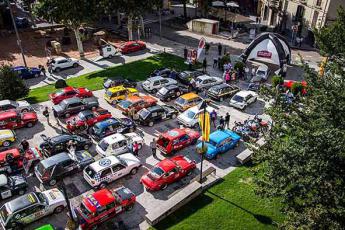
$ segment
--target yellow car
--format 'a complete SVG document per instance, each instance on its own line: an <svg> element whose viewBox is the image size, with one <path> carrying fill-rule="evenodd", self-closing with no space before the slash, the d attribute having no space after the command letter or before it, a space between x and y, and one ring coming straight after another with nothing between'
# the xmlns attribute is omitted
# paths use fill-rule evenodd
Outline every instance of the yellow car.
<svg viewBox="0 0 345 230"><path fill-rule="evenodd" d="M202 101L202 98L197 95L198 94L192 93L188 93L181 96L175 100L175 105L178 110L183 111L184 111L198 104Z"/></svg>
<svg viewBox="0 0 345 230"><path fill-rule="evenodd" d="M131 96L135 95L139 95L139 93L137 89L133 88L127 88L123 86L117 86L115 87L114 87L107 89L104 95L104 98L108 103L113 104L117 103L118 101L123 100L128 97Z"/></svg>
<svg viewBox="0 0 345 230"><path fill-rule="evenodd" d="M14 141L15 143L16 137L14 131L13 131L9 129L2 129L4 130L0 130L0 146L6 147L10 146Z"/></svg>

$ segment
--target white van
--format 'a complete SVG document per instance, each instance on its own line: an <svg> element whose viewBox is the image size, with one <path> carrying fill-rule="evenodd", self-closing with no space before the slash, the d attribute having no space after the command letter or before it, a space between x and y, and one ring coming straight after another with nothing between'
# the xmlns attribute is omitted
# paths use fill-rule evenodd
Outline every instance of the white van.
<svg viewBox="0 0 345 230"><path fill-rule="evenodd" d="M177 117L178 123L182 124L184 126L191 128L198 128L199 126L199 115L201 111L199 110L198 106L193 106L195 107L190 108L182 113ZM214 110L218 111L217 110L216 108L209 106L205 109L210 113Z"/></svg>
<svg viewBox="0 0 345 230"><path fill-rule="evenodd" d="M110 59L115 56L118 52L118 50L113 46L109 44L104 44L106 45L102 45L99 50L100 54L103 58L108 58Z"/></svg>

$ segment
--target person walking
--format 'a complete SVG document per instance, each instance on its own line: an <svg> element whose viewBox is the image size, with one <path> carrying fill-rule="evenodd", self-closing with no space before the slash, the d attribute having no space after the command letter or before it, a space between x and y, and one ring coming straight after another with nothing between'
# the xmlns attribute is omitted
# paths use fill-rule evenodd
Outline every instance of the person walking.
<svg viewBox="0 0 345 230"><path fill-rule="evenodd" d="M218 45L218 55L221 56L222 52L222 46L220 42Z"/></svg>
<svg viewBox="0 0 345 230"><path fill-rule="evenodd" d="M46 77L46 71L43 65L40 65L38 66L40 70L44 77Z"/></svg>
<svg viewBox="0 0 345 230"><path fill-rule="evenodd" d="M230 129L230 115L227 111L225 118L225 128Z"/></svg>
<svg viewBox="0 0 345 230"><path fill-rule="evenodd" d="M215 57L213 60L213 68L216 68L218 65L218 58Z"/></svg>
<svg viewBox="0 0 345 230"><path fill-rule="evenodd" d="M216 127L217 112L214 110L210 113L211 121L213 124L215 129Z"/></svg>
<svg viewBox="0 0 345 230"><path fill-rule="evenodd" d="M50 126L49 113L48 107L45 107L44 111L43 112L43 116L46 117L47 121L47 122Z"/></svg>
<svg viewBox="0 0 345 230"><path fill-rule="evenodd" d="M222 130L224 129L224 125L225 121L223 117L224 116L221 116L219 122L219 129Z"/></svg>
<svg viewBox="0 0 345 230"><path fill-rule="evenodd" d="M155 159L156 158L156 154L157 144L155 138L153 138L152 142L150 144L152 155Z"/></svg>
<svg viewBox="0 0 345 230"><path fill-rule="evenodd" d="M26 139L25 137L21 142L21 146L24 152L26 152L29 148L29 144L27 140Z"/></svg>
<svg viewBox="0 0 345 230"><path fill-rule="evenodd" d="M230 83L230 72L228 69L225 73L225 83L228 83L226 84Z"/></svg>
<svg viewBox="0 0 345 230"><path fill-rule="evenodd" d="M204 57L202 65L203 67L203 72L206 73L207 63L206 57L205 59Z"/></svg>
<svg viewBox="0 0 345 230"><path fill-rule="evenodd" d="M132 150L134 155L137 156L138 156L139 146L137 142L135 141L133 144L133 149Z"/></svg>

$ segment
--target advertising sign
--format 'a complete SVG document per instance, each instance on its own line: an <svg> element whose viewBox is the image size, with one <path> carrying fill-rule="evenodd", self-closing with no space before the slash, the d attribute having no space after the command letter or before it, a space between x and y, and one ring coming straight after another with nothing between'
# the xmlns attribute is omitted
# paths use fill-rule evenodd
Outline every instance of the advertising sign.
<svg viewBox="0 0 345 230"><path fill-rule="evenodd" d="M262 50L257 52L257 57L267 58L271 58L272 57L272 53L266 50Z"/></svg>

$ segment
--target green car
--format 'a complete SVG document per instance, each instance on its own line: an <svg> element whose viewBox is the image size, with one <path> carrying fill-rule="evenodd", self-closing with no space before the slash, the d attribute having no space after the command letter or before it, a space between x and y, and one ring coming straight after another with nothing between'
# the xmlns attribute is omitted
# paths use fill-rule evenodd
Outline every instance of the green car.
<svg viewBox="0 0 345 230"><path fill-rule="evenodd" d="M54 227L52 225L48 224L46 225L44 225L34 230L54 230Z"/></svg>

